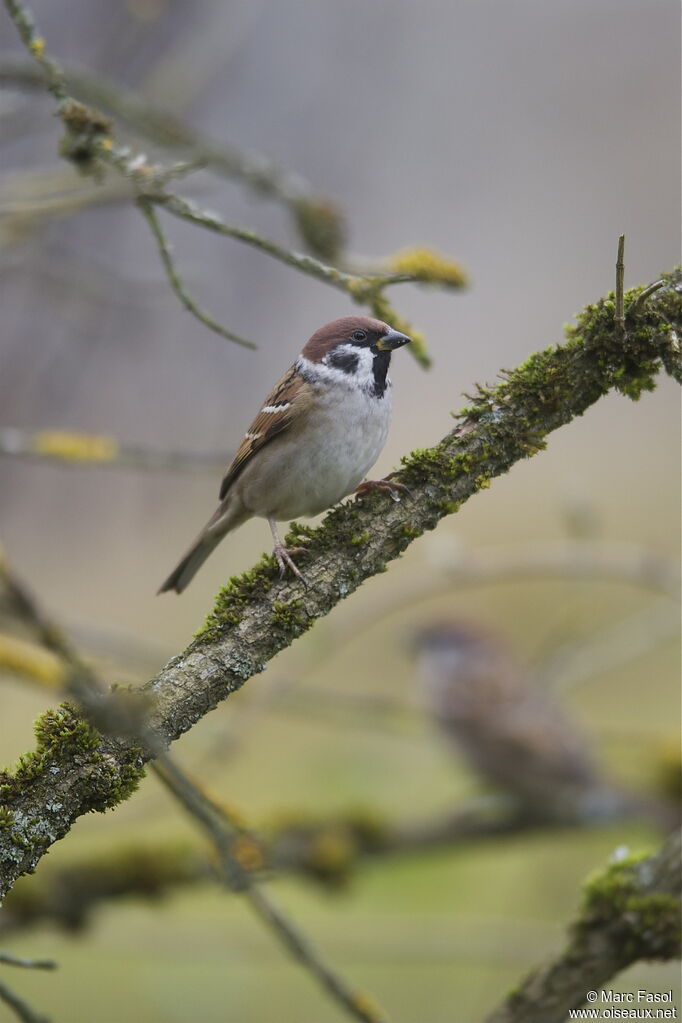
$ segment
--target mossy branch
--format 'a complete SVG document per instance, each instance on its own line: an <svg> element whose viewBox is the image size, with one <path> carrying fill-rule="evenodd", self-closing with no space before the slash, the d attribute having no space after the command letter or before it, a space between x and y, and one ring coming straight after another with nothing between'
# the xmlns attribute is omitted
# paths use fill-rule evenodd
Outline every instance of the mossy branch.
<svg viewBox="0 0 682 1023"><path fill-rule="evenodd" d="M266 821L258 831L244 829L233 836L229 850L242 869L256 878L288 875L335 893L347 889L369 865L382 861L428 854L438 850L483 845L521 834L535 835L561 827L593 828L597 819L589 810L571 820L558 821L556 815L532 816L505 794L489 793L457 807L452 812L417 821L393 821L371 807L358 807L325 819L295 809L280 811L269 825ZM126 844L107 853L81 857L60 868L46 862L36 877L21 878L6 899L0 919L0 940L48 923L67 931L85 930L100 907L119 899L156 900L188 887L215 880L215 856L195 844L165 841L161 843ZM618 815L612 813L607 820L626 819L637 809L623 805Z"/></svg>
<svg viewBox="0 0 682 1023"><path fill-rule="evenodd" d="M0 773L0 898L9 890L16 878L33 869L50 845L65 835L80 814L113 806L133 790L144 762L192 727L202 717L266 666L267 662L370 577L381 572L419 536L516 463L543 449L547 435L579 416L609 391L616 390L634 399L653 387L661 367L680 381L682 373L678 336L682 328L682 270L666 276L664 286L633 312L641 287L625 294L625 340L616 341L613 294L586 308L562 345L539 352L493 387L480 387L456 425L435 447L408 456L396 478L410 489L412 496L397 502L376 493L334 508L317 530L294 525L289 542L294 547L304 538L309 551L304 564L308 587L280 578L273 557L264 557L253 570L231 581L218 597L214 609L191 645L139 691L141 706L150 706L146 719L155 743L100 735L68 708L39 720L39 749L24 759L15 773Z"/></svg>
<svg viewBox="0 0 682 1023"><path fill-rule="evenodd" d="M680 873L680 832L675 832L656 856L615 859L605 870L588 881L584 889L583 902L576 920L571 926L566 947L556 959L532 972L487 1019L486 1023L563 1023L570 1011L584 1004L589 992L597 993L610 979L633 963L642 959L663 961L680 957L681 878Z"/></svg>

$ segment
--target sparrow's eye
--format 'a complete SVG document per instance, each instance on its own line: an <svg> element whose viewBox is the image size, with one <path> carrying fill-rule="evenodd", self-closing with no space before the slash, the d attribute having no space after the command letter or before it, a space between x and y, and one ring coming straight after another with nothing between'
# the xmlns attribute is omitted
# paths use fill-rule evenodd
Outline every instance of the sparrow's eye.
<svg viewBox="0 0 682 1023"><path fill-rule="evenodd" d="M364 342L367 338L367 332L361 329L353 331L352 337L354 341L359 342Z"/></svg>

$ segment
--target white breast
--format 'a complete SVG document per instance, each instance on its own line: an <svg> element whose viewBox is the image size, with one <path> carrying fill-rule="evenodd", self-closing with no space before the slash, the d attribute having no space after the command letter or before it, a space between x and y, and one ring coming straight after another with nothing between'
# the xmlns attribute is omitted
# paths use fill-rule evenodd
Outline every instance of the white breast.
<svg viewBox="0 0 682 1023"><path fill-rule="evenodd" d="M319 373L315 387L317 395L302 428L287 431L268 444L244 471L234 485L240 499L251 514L283 520L318 514L354 490L376 461L386 441L391 416L391 387L389 381L382 398L375 397L355 376L350 378L339 371L324 367L324 373Z"/></svg>

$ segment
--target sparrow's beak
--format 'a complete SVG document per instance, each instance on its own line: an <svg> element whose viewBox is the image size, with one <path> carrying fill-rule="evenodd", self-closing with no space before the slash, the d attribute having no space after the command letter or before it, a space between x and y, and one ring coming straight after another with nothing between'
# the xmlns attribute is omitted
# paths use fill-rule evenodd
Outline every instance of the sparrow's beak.
<svg viewBox="0 0 682 1023"><path fill-rule="evenodd" d="M403 346L411 342L411 338L403 334L391 329L377 341L375 347L381 351L391 351Z"/></svg>

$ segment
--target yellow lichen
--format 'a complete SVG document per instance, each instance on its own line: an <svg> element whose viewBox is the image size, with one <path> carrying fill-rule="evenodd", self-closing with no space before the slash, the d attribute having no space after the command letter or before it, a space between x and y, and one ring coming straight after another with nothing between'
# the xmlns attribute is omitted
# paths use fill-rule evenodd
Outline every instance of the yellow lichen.
<svg viewBox="0 0 682 1023"><path fill-rule="evenodd" d="M89 461L108 462L113 461L117 458L119 451L119 445L114 438L103 435L88 435L74 432L49 430L37 433L34 438L32 448L35 453L75 461Z"/></svg>
<svg viewBox="0 0 682 1023"><path fill-rule="evenodd" d="M264 858L263 853L258 843L251 837L244 834L239 834L235 839L232 845L231 851L234 858L244 870L251 872L259 870L264 867Z"/></svg>
<svg viewBox="0 0 682 1023"><path fill-rule="evenodd" d="M385 1014L373 997L365 992L354 992L351 997L351 1001L357 1011L364 1015L367 1019L379 1021L385 1019Z"/></svg>
<svg viewBox="0 0 682 1023"><path fill-rule="evenodd" d="M45 48L45 42L44 38L40 37L36 37L29 45L29 49L35 56L40 57L43 55Z"/></svg>
<svg viewBox="0 0 682 1023"><path fill-rule="evenodd" d="M397 273L412 274L417 281L456 288L463 287L467 284L467 277L462 267L455 262L445 257L433 249L426 247L411 247L399 251L389 258L388 264L391 270Z"/></svg>
<svg viewBox="0 0 682 1023"><path fill-rule="evenodd" d="M355 845L350 836L339 828L323 831L315 837L308 852L307 859L313 867L326 873L336 873L343 872L355 854Z"/></svg>
<svg viewBox="0 0 682 1023"><path fill-rule="evenodd" d="M65 670L58 657L50 652L27 641L13 636L5 635L0 635L0 669L28 678L44 686L54 689L59 689L63 686L65 679Z"/></svg>

